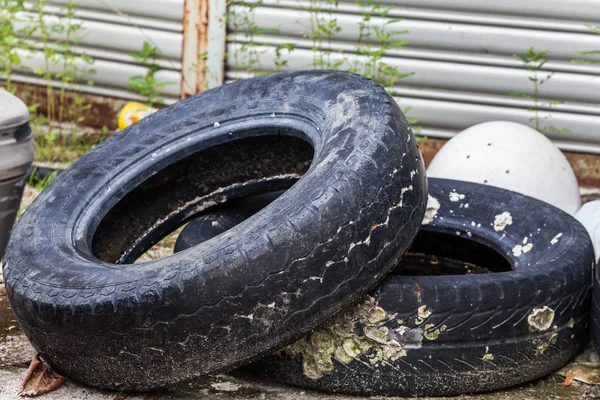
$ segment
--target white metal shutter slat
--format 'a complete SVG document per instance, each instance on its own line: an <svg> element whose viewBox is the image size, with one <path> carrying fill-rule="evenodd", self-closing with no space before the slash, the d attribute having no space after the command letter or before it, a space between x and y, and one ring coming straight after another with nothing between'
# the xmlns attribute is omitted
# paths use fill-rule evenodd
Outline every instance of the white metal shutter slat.
<svg viewBox="0 0 600 400"><path fill-rule="evenodd" d="M535 47L538 51L551 49L552 59L570 59L579 57L578 50L600 49L600 36L588 32L578 33L548 31L446 22L415 20L404 18L394 29L409 30L409 35L396 35L393 39L409 41L409 47L451 50L462 52L491 53L511 56L516 53L522 53L530 47ZM254 16L256 25L262 28L279 30L279 36L302 37L309 33L308 23L311 14L306 10L274 8L263 6L255 9ZM336 41L355 42L358 36L358 27L363 17L357 14L335 14L336 23L343 29L335 37ZM381 26L393 18L372 17L372 24ZM244 13L246 8L239 6L232 6L232 13ZM600 54L589 58L600 60Z"/></svg>
<svg viewBox="0 0 600 400"><path fill-rule="evenodd" d="M435 88L465 92L485 93L503 95L510 91L528 94L533 94L533 87L527 76L531 74L523 69L507 68L422 60L406 59L398 57L381 59L386 63L397 68L402 72L415 72L412 76L403 79L398 83L403 86ZM540 98L568 100L584 103L599 100L600 86L600 79L593 75L562 73L556 75L540 88ZM312 51L304 48L297 48L285 57L287 64L283 69L288 70L296 70L310 68L312 60ZM261 66L273 66L276 58L274 48L266 47L259 51L258 59ZM244 56L240 45L230 44L227 51L231 54L238 53ZM347 54L331 53L332 62L343 60ZM236 68L235 57L229 57L227 66L232 69Z"/></svg>
<svg viewBox="0 0 600 400"><path fill-rule="evenodd" d="M125 26L95 21L74 19L72 24L83 23L81 31L76 34L82 38L79 42L80 45L92 46L104 49L109 49L126 54L130 52L136 53L140 51L143 45L144 41L151 41L155 46L159 48L162 56L169 59L173 59L179 61L181 57L182 34L149 29L142 30L132 26ZM64 40L66 37L66 33L62 34L51 34L52 40ZM57 17L49 15L45 18L48 24L60 21ZM17 29L24 27L25 23L21 22L16 24ZM33 38L39 37L39 32L34 32Z"/></svg>
<svg viewBox="0 0 600 400"><path fill-rule="evenodd" d="M130 2L119 2L104 0L76 0L75 5L75 17L71 23L82 23L82 28L74 35L80 38L77 44L71 45L76 54L87 54L95 59L94 65L87 65L79 57L76 63L84 69L92 68L97 72L89 77L82 75L79 87L83 92L135 99L141 98L126 89L129 78L133 76L145 76L147 68L131 57L128 53L138 53L146 40L158 48L160 55L156 62L162 69L154 76L158 82L168 82L163 91L163 97L170 103L180 96L183 31L182 17L184 0L156 0L148 1L143 4ZM39 32L35 32L32 37L34 52L21 51L22 66L15 70L19 75L15 81L37 82L37 78L31 74L35 68L44 68L44 58L40 48ZM60 17L65 15L67 0L55 0L44 9L47 13L44 18L49 23L59 21ZM50 41L65 40L66 34L51 34ZM39 16L32 13L22 13L22 17L34 19ZM60 72L61 66L53 64L50 68L53 73ZM93 87L84 86L88 78L95 82ZM120 15L113 10L113 6L123 13L132 15ZM24 23L18 23L17 28L24 27ZM61 82L55 81L52 85L59 86Z"/></svg>
<svg viewBox="0 0 600 400"><path fill-rule="evenodd" d="M97 72L89 78L94 81L94 86L117 88L126 88L129 77L134 76L144 76L146 72L146 68L142 66L122 63L104 60L96 60L93 67ZM163 82L173 82L173 85L169 85L165 86L165 95L175 97L179 95L179 87L181 79L179 72L166 70L161 70L156 73L156 80ZM27 65L32 69L45 67L44 53L40 51L23 51L19 54L22 59L27 61ZM48 67L53 74L61 71L62 65L54 65L52 64ZM83 69L90 67L80 59L77 60L78 68Z"/></svg>
<svg viewBox="0 0 600 400"><path fill-rule="evenodd" d="M377 3L399 6L419 8L432 8L462 11L494 13L504 15L526 15L532 17L566 19L586 21L590 21L596 23L600 20L600 10L598 0L478 0L382 0ZM349 0L342 0L343 3Z"/></svg>
<svg viewBox="0 0 600 400"><path fill-rule="evenodd" d="M584 26L579 18L571 19L564 19L565 13L560 18L535 16L527 16L523 14L494 14L481 10L476 9L459 11L449 8L429 8L424 3L421 8L407 7L400 4L386 5L391 8L387 16L391 18L402 18L414 20L441 21L465 23L475 25L489 25L501 27L517 27L531 29L553 30L558 31L587 32L588 28ZM263 5L283 8L305 10L310 8L306 0L263 0ZM360 14L361 7L351 0L346 0L338 3L336 12L350 14ZM389 2L379 1L375 3L384 5ZM327 9L327 5L321 4L321 9Z"/></svg>
<svg viewBox="0 0 600 400"><path fill-rule="evenodd" d="M411 108L409 115L418 119L424 133L446 137L477 123L493 120L509 120L531 125L533 100L507 96L507 91L533 95L534 88L529 79L531 75L513 55L522 54L532 46L537 52L549 50L548 61L540 75L556 73L540 87L540 116L552 115L543 125L571 129L568 133L548 133L550 137L562 146L600 153L600 65L571 63L571 59L582 58L578 51L600 49L600 35L593 34L585 25L589 21L600 20L600 0L576 0L572 2L531 0L527 2L492 0L484 1L438 0L426 1L376 1L376 4L395 5L386 18L372 17L371 24L380 26L394 18L403 17L402 21L392 26L391 30L409 30L407 35L397 35L393 39L408 40L406 49L389 49L382 62L414 75L398 81L399 87L393 89L402 108ZM284 52L283 59L288 62L282 69L296 70L311 67L313 60L313 42L308 38L310 21L310 2L290 0L264 0L263 4L254 10L252 18L257 27L278 32L255 36L253 40L261 45L256 52L259 63L251 68L266 70L273 69L275 57L274 45L293 42L297 46L291 53ZM341 28L330 43L324 38L322 45L331 51L331 61L346 59L352 63L360 59L356 54L356 43L362 18L359 7L351 0L341 1L331 16ZM232 79L248 75L246 71L248 64L241 44L248 41L247 29L230 23L228 39L227 78ZM228 10L234 13L247 13L247 8L233 4ZM549 107L547 101L559 101L564 103ZM600 61L600 55L591 55L586 59ZM327 13L322 11L321 17L327 17Z"/></svg>
<svg viewBox="0 0 600 400"><path fill-rule="evenodd" d="M524 70L522 63L513 57L507 57L502 55L454 52L441 49L405 48L401 49L389 49L386 54L390 57L399 57L407 59L425 60L498 67L504 67ZM544 70L555 72L567 72L579 74L600 75L600 63L591 64L583 63L575 63L563 60L548 60ZM264 34L254 38L254 43L266 47L271 47L283 44L294 43L296 47L304 49L312 49L313 44L308 39L286 36L276 36ZM334 41L330 47L327 43L323 43L323 49L330 50L352 56L356 51L356 44L349 42ZM228 35L229 43L245 43L248 39L244 33L238 33ZM283 58L288 58L287 53Z"/></svg>
<svg viewBox="0 0 600 400"><path fill-rule="evenodd" d="M460 130L479 123L495 120L508 120L529 125L532 114L525 109L521 109L464 103L404 97L395 99L402 108L411 108L410 115L418 119L421 124L427 126ZM600 124L600 116L594 115L580 115L568 113L554 112L549 114L543 111L539 113L541 118L551 115L547 123L559 127L569 127L570 133L547 133L551 139L567 139L581 141L592 144L594 151L600 151L600 137L597 133L597 128Z"/></svg>
<svg viewBox="0 0 600 400"><path fill-rule="evenodd" d="M144 16L134 16L117 14L111 10L94 10L82 8L75 8L74 14L76 18L83 20L106 22L106 23L115 24L160 30L170 32L176 32L181 33L183 29L182 21L177 21L163 20L156 18L152 18ZM66 11L65 7L57 5L49 5L44 8L49 13L64 16Z"/></svg>
<svg viewBox="0 0 600 400"><path fill-rule="evenodd" d="M117 10L127 15L152 17L167 20L181 22L183 18L183 0L152 0L134 1L112 0L74 0L74 3L78 9L82 7L113 12ZM70 0L51 0L52 3L66 6Z"/></svg>

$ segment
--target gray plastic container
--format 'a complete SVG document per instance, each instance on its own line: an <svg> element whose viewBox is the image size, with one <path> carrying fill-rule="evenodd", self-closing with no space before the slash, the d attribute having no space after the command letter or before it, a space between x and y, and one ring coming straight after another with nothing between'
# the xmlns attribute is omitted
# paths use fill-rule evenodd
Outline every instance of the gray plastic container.
<svg viewBox="0 0 600 400"><path fill-rule="evenodd" d="M4 254L11 230L18 212L26 180L27 172L33 161L34 150L32 132L29 123L29 113L27 107L21 100L4 90L0 88L0 260Z"/></svg>

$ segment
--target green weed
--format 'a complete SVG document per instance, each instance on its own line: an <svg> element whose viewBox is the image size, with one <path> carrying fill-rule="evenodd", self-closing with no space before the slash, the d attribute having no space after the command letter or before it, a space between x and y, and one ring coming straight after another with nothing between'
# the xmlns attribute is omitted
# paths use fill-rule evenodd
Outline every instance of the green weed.
<svg viewBox="0 0 600 400"><path fill-rule="evenodd" d="M337 70L342 69L345 62L345 58L332 59L332 42L337 34L341 33L342 29L338 24L337 20L333 17L333 13L338 6L338 0L327 0L323 1L317 0L311 0L308 10L310 17L308 29L310 31L305 36L312 41L313 62L311 66L315 69L330 69Z"/></svg>
<svg viewBox="0 0 600 400"><path fill-rule="evenodd" d="M85 137L74 133L66 134L55 129L51 129L49 133L41 135L34 136L35 156L35 161L58 163L69 163L82 156L107 138L107 135L102 133L96 134L90 137Z"/></svg>
<svg viewBox="0 0 600 400"><path fill-rule="evenodd" d="M156 80L156 73L160 70L160 66L155 62L159 53L159 49L148 41L144 41L142 49L139 53L128 53L132 58L146 67L147 71L145 76L134 76L129 78L127 88L136 92L145 97L147 103L150 107L165 100L161 96L165 86L173 84L175 82L161 82Z"/></svg>
<svg viewBox="0 0 600 400"><path fill-rule="evenodd" d="M5 89L14 94L16 88L13 84L13 70L21 65L21 57L18 50L29 49L28 40L36 29L33 24L28 24L23 28L17 28L18 24L26 21L20 16L25 10L25 4L24 0L0 0L0 75L5 81Z"/></svg>
<svg viewBox="0 0 600 400"><path fill-rule="evenodd" d="M398 30L394 28L402 19L394 19L388 20L384 25L373 24L372 17L387 18L389 13L393 10L393 6L386 6L379 4L374 4L374 0L363 1L357 0L356 2L361 11L362 20L359 24L359 31L357 51L357 55L362 56L363 62L357 61L352 69L372 79L384 87L393 95L393 88L400 80L415 74L412 72L405 73L384 61L385 54L391 49L400 49L405 47L408 42L397 37L408 34L408 30Z"/></svg>
<svg viewBox="0 0 600 400"><path fill-rule="evenodd" d="M597 62L596 60L584 59L572 59L571 62L579 64L596 64ZM578 51L579 54L585 56L600 54L600 50L586 50L582 51ZM585 25L592 33L600 35L600 26L586 25Z"/></svg>
<svg viewBox="0 0 600 400"><path fill-rule="evenodd" d="M51 171L47 174L41 178L36 175L37 167L33 167L33 171L30 175L27 184L39 191L41 191L51 184L53 180L57 177L58 173L57 171Z"/></svg>
<svg viewBox="0 0 600 400"><path fill-rule="evenodd" d="M308 31L303 35L312 42L311 48L313 57L310 67L316 69L346 70L362 74L382 85L390 94L394 94L394 88L400 80L413 75L413 72L403 72L385 61L385 55L392 49L402 49L408 42L402 39L409 31L396 29L401 20L388 18L394 7L375 4L374 0L354 1L359 7L362 18L359 24L359 33L357 39L357 57L351 59L340 50L333 48L333 42L343 30L334 15L338 7L338 0L310 0L307 6L302 9L309 14L308 22L298 21ZM259 75L264 73L277 72L288 65L285 56L297 49L293 43L277 44L269 44L262 40L262 46L257 40L260 35L278 33L278 30L264 28L257 25L254 11L264 3L260 0L255 2L243 1L229 1L228 6L237 6L235 12L229 10L225 16L233 34L227 40L232 41L239 36L240 32L244 32L244 40L235 54L228 54L238 68L250 74ZM267 51L269 45L274 48L275 57L272 65L262 65L260 56ZM421 131L415 118L407 118L417 134ZM389 19L382 25L378 22L383 19ZM373 22L373 16L378 18L377 24Z"/></svg>
<svg viewBox="0 0 600 400"><path fill-rule="evenodd" d="M87 80L88 86L94 83L89 77L96 72L90 66L94 60L86 54L76 54L72 48L82 39L82 23L75 18L75 3L71 0L65 6L63 16L48 13L45 8L48 0L37 0L32 4L19 0L0 0L0 69L0 75L5 81L5 88L14 93L16 89L12 78L14 70L19 67L24 68L20 54L33 52L34 47L29 44L34 36L36 37L36 47L44 54L44 65L30 71L45 80L46 102L46 121L51 122L63 121L76 124L82 122L84 113L90 107L72 85L77 81ZM36 119L39 103L34 99L27 99L31 102L30 112ZM74 92L73 100L67 100L66 91Z"/></svg>
<svg viewBox="0 0 600 400"><path fill-rule="evenodd" d="M552 100L545 102L541 100L539 94L541 86L551 79L554 73L547 73L543 71L543 67L548 61L546 57L548 53L547 51L536 52L533 47L530 47L523 56L515 54L514 57L521 62L524 68L532 74L528 78L533 86L533 95L517 92L506 92L508 96L523 98L531 100L534 106L528 109L533 114L529 120L537 131L544 133L562 133L569 132L569 128L558 128L551 125L547 125L544 123L552 117L549 115L542 117L540 116L541 109L545 107L550 108L563 102Z"/></svg>

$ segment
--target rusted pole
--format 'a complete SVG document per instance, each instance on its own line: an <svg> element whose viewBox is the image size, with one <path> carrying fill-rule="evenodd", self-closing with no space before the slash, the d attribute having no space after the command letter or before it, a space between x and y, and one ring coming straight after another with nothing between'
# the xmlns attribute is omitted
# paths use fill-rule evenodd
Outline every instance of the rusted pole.
<svg viewBox="0 0 600 400"><path fill-rule="evenodd" d="M184 98L218 85L223 84L225 43L225 18L226 0L185 0L184 5L182 67L181 97Z"/></svg>

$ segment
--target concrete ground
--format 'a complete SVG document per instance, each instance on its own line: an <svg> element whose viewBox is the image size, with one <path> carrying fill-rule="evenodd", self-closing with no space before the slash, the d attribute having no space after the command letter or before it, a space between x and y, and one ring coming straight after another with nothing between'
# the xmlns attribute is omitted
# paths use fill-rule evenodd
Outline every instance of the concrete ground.
<svg viewBox="0 0 600 400"><path fill-rule="evenodd" d="M62 399L93 400L125 400L210 399L251 399L262 400L273 399L284 400L301 399L305 400L344 399L356 399L356 397L328 395L265 382L255 382L242 380L225 375L221 375L205 380L181 385L168 391L157 393L132 394L101 391L68 381L61 388L40 397L46 400ZM18 393L29 364L35 351L21 332L10 308L0 274L0 400L18 398ZM532 400L550 400L554 399L579 400L600 400L600 386L589 385L574 381L569 387L563 387L564 378L556 374L539 381L513 389L472 396L460 396L453 399L470 400L507 400L511 399Z"/></svg>

